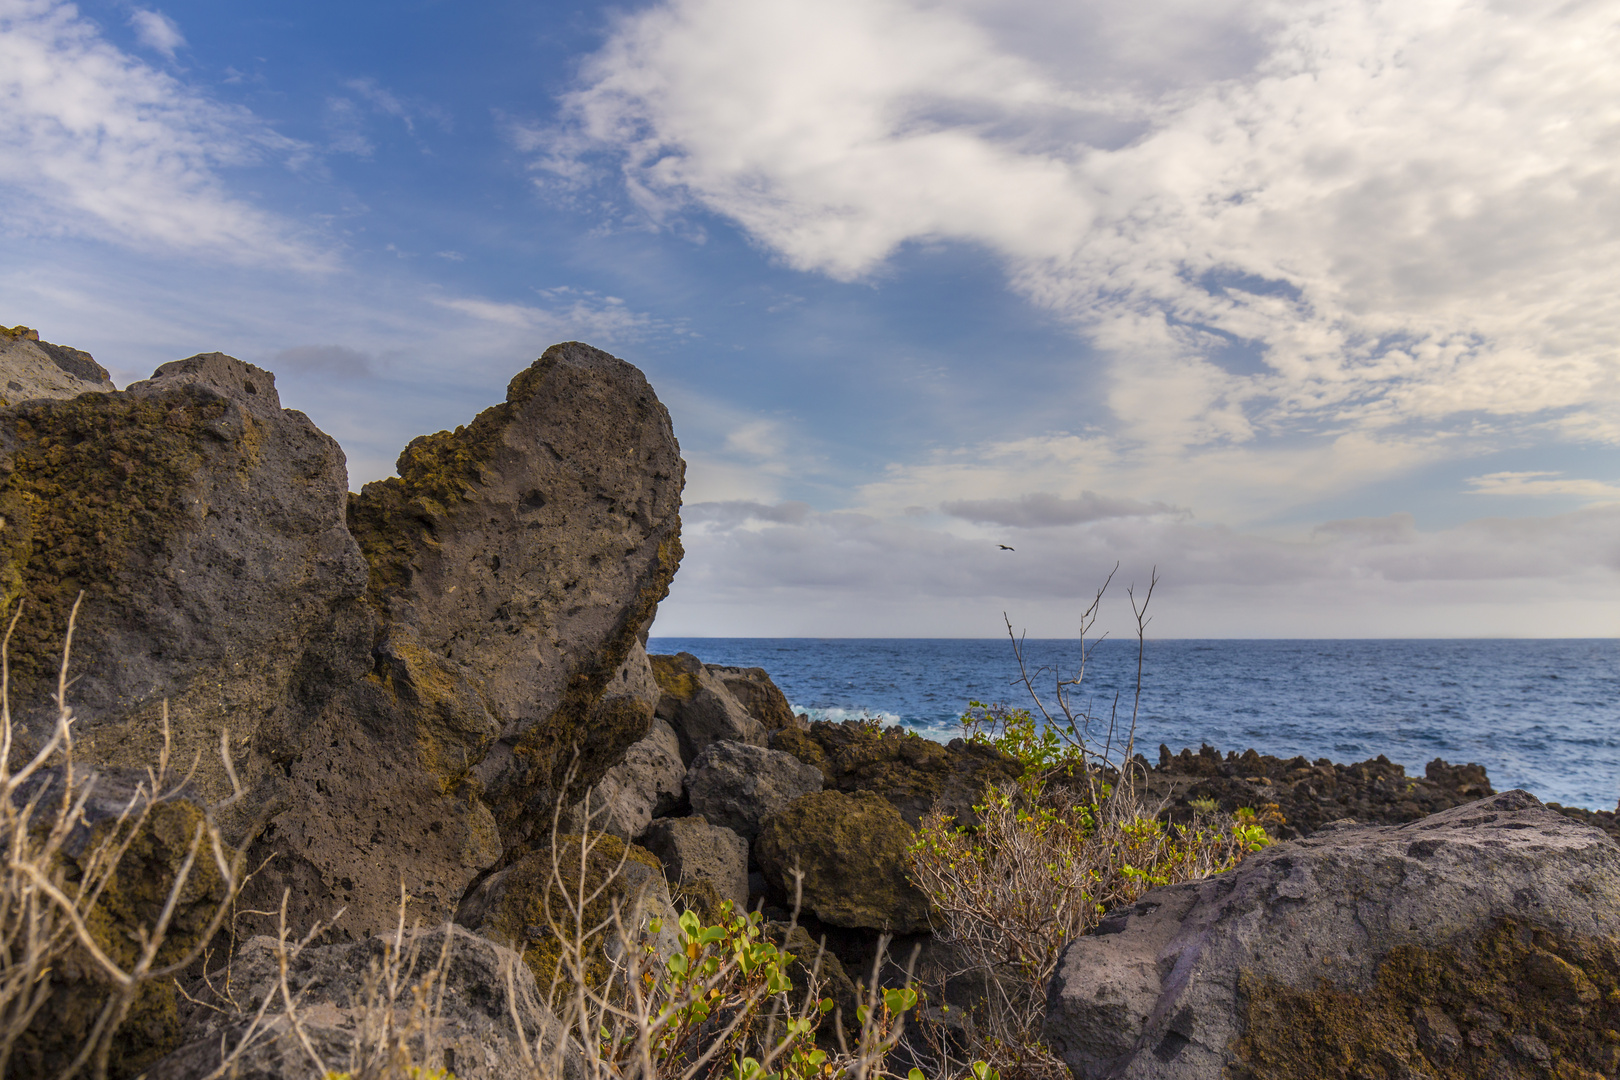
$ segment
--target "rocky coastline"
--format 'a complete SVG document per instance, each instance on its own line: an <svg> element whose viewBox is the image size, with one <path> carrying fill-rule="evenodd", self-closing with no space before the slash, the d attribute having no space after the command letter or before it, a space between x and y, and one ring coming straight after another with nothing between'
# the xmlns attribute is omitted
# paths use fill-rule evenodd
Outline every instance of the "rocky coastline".
<svg viewBox="0 0 1620 1080"><path fill-rule="evenodd" d="M922 825L936 811L973 830L987 791L1018 785L1028 765L985 741L932 742L900 728L797 717L766 671L646 653L647 629L679 566L683 464L667 412L634 366L580 342L553 346L467 425L411 441L393 478L348 493L342 449L301 414L281 407L272 373L216 352L174 362L120 392L89 356L18 329L0 332L0 579L7 605L24 604L12 648L11 695L22 750L46 737L52 649L82 592L74 660L78 762L131 791L160 749L201 762L164 813L217 814L222 837L257 867L217 948L240 955L243 983L301 994L314 1020L267 1029L236 1075L304 1077L310 1053L354 1038L354 986L398 923L402 889L436 949L471 941L441 996L458 1078L510 1076L522 1057L508 1022L548 1032L547 994L561 962L552 899L557 880L592 897L589 918L610 920L619 900L657 917L648 955L674 956L680 911L760 910L765 933L807 957L826 945L819 971L841 1016L854 1016L863 979L940 988L919 1010L946 1032L984 998L906 867ZM1351 765L1200 747L1128 763L1145 802L1171 825L1251 811L1275 843L1218 876L1152 889L1067 946L1046 1007L1049 1044L1076 1077L1616 1077L1620 1070L1620 831L1615 814L1544 805L1522 792L1495 792L1482 766L1433 760L1418 777L1381 757ZM141 991L108 1075L183 1080L207 1075L245 1019L209 1004L206 965ZM48 998L14 1055L15 1076L62 1072L111 989L91 964L50 970ZM153 835L117 909L97 907L97 945L114 954L163 894L140 884L176 874L186 844ZM327 927L293 975L276 971L273 935L295 939ZM1358 996L1377 1005L1378 1041L1341 1021ZM188 895L177 926L206 935L207 890Z"/></svg>

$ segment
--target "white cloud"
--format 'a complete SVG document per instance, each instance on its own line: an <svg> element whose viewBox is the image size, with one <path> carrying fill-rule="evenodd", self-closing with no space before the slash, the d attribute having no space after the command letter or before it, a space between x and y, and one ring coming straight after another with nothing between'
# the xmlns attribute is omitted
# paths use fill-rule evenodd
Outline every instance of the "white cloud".
<svg viewBox="0 0 1620 1080"><path fill-rule="evenodd" d="M541 290L539 296L548 304L537 305L495 301L476 297L435 297L433 303L483 323L528 332L551 343L562 340L577 339L616 345L643 340L656 333L675 332L676 328L645 313L631 310L622 299L569 288Z"/></svg>
<svg viewBox="0 0 1620 1080"><path fill-rule="evenodd" d="M875 273L902 244L948 240L980 245L1001 259L1019 292L1070 320L1113 360L1108 395L1118 440L1165 450L1257 444L1282 435L1380 441L1463 434L1476 439L1534 424L1582 438L1613 438L1620 395L1620 106L1620 27L1606 4L1510 5L1478 0L1318 0L1197 6L1176 0L1065 5L954 0L670 0L622 20L570 99L574 128L528 136L537 162L579 183L597 151L616 158L631 197L658 221L694 204L730 218L794 266L846 279ZM1235 368L1225 357L1236 345L1259 361Z"/></svg>
<svg viewBox="0 0 1620 1080"><path fill-rule="evenodd" d="M1468 478L1469 493L1492 495L1572 495L1604 500L1620 499L1620 485L1591 479L1570 478L1557 471L1504 471Z"/></svg>
<svg viewBox="0 0 1620 1080"><path fill-rule="evenodd" d="M136 9L132 14L129 21L136 33L137 39L143 45L173 59L176 50L186 45L185 39L178 27L169 17L156 10Z"/></svg>
<svg viewBox="0 0 1620 1080"><path fill-rule="evenodd" d="M109 44L75 6L53 0L0 0L0 219L13 235L83 235L137 248L203 253L238 264L273 264L304 270L327 267L331 259L299 235L299 230L232 195L221 178L223 168L302 154L302 146L278 135L245 110L221 106Z"/></svg>

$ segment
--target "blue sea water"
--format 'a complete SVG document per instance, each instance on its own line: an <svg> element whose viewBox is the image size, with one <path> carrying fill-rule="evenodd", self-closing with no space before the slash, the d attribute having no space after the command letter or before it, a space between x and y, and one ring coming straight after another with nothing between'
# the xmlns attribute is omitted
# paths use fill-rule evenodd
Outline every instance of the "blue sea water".
<svg viewBox="0 0 1620 1080"><path fill-rule="evenodd" d="M1137 737L1139 749L1155 761L1160 742L1175 751L1208 743L1220 749L1355 762L1382 754L1418 775L1432 758L1484 764L1496 789L1523 787L1544 800L1594 809L1613 809L1620 794L1620 639L1469 640L1168 640L1147 642ZM764 667L797 709L818 718L878 717L944 741L961 733L957 721L970 699L1020 706L1030 703L1008 640L916 639L758 639L652 637L652 653L690 652L709 663ZM1099 718L1102 735L1117 693L1120 718L1128 724L1135 682L1136 642L1105 639L1091 655L1079 700ZM1071 675L1081 656L1078 641L1029 639L1024 645L1029 669L1045 668L1036 685L1049 691L1053 667Z"/></svg>

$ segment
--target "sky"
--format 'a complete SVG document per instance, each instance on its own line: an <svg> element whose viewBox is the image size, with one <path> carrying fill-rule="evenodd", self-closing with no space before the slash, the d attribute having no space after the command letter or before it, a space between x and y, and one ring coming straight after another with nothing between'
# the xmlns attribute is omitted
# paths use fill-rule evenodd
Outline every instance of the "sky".
<svg viewBox="0 0 1620 1080"><path fill-rule="evenodd" d="M388 475L406 441L468 420L552 342L582 339L639 365L670 410L688 466L684 564L654 629L663 636L997 637L1005 617L1034 636L1072 637L1087 599L1117 565L1103 627L1129 622L1123 585L1159 578L1150 633L1164 637L1614 636L1620 632L1620 11L1617 4L1458 0L664 0L605 7L546 2L0 2L0 321L94 353L121 386L174 359L216 349L274 370L285 406L302 410L345 447L352 488Z"/></svg>

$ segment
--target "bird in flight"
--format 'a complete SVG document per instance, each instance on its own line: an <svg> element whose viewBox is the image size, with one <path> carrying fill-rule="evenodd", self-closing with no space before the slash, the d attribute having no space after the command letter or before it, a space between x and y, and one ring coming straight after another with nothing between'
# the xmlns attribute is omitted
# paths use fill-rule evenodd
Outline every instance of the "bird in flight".
<svg viewBox="0 0 1620 1080"><path fill-rule="evenodd" d="M1016 548L1003 544L998 544L998 546L1001 550L1010 551L1014 551Z"/></svg>

